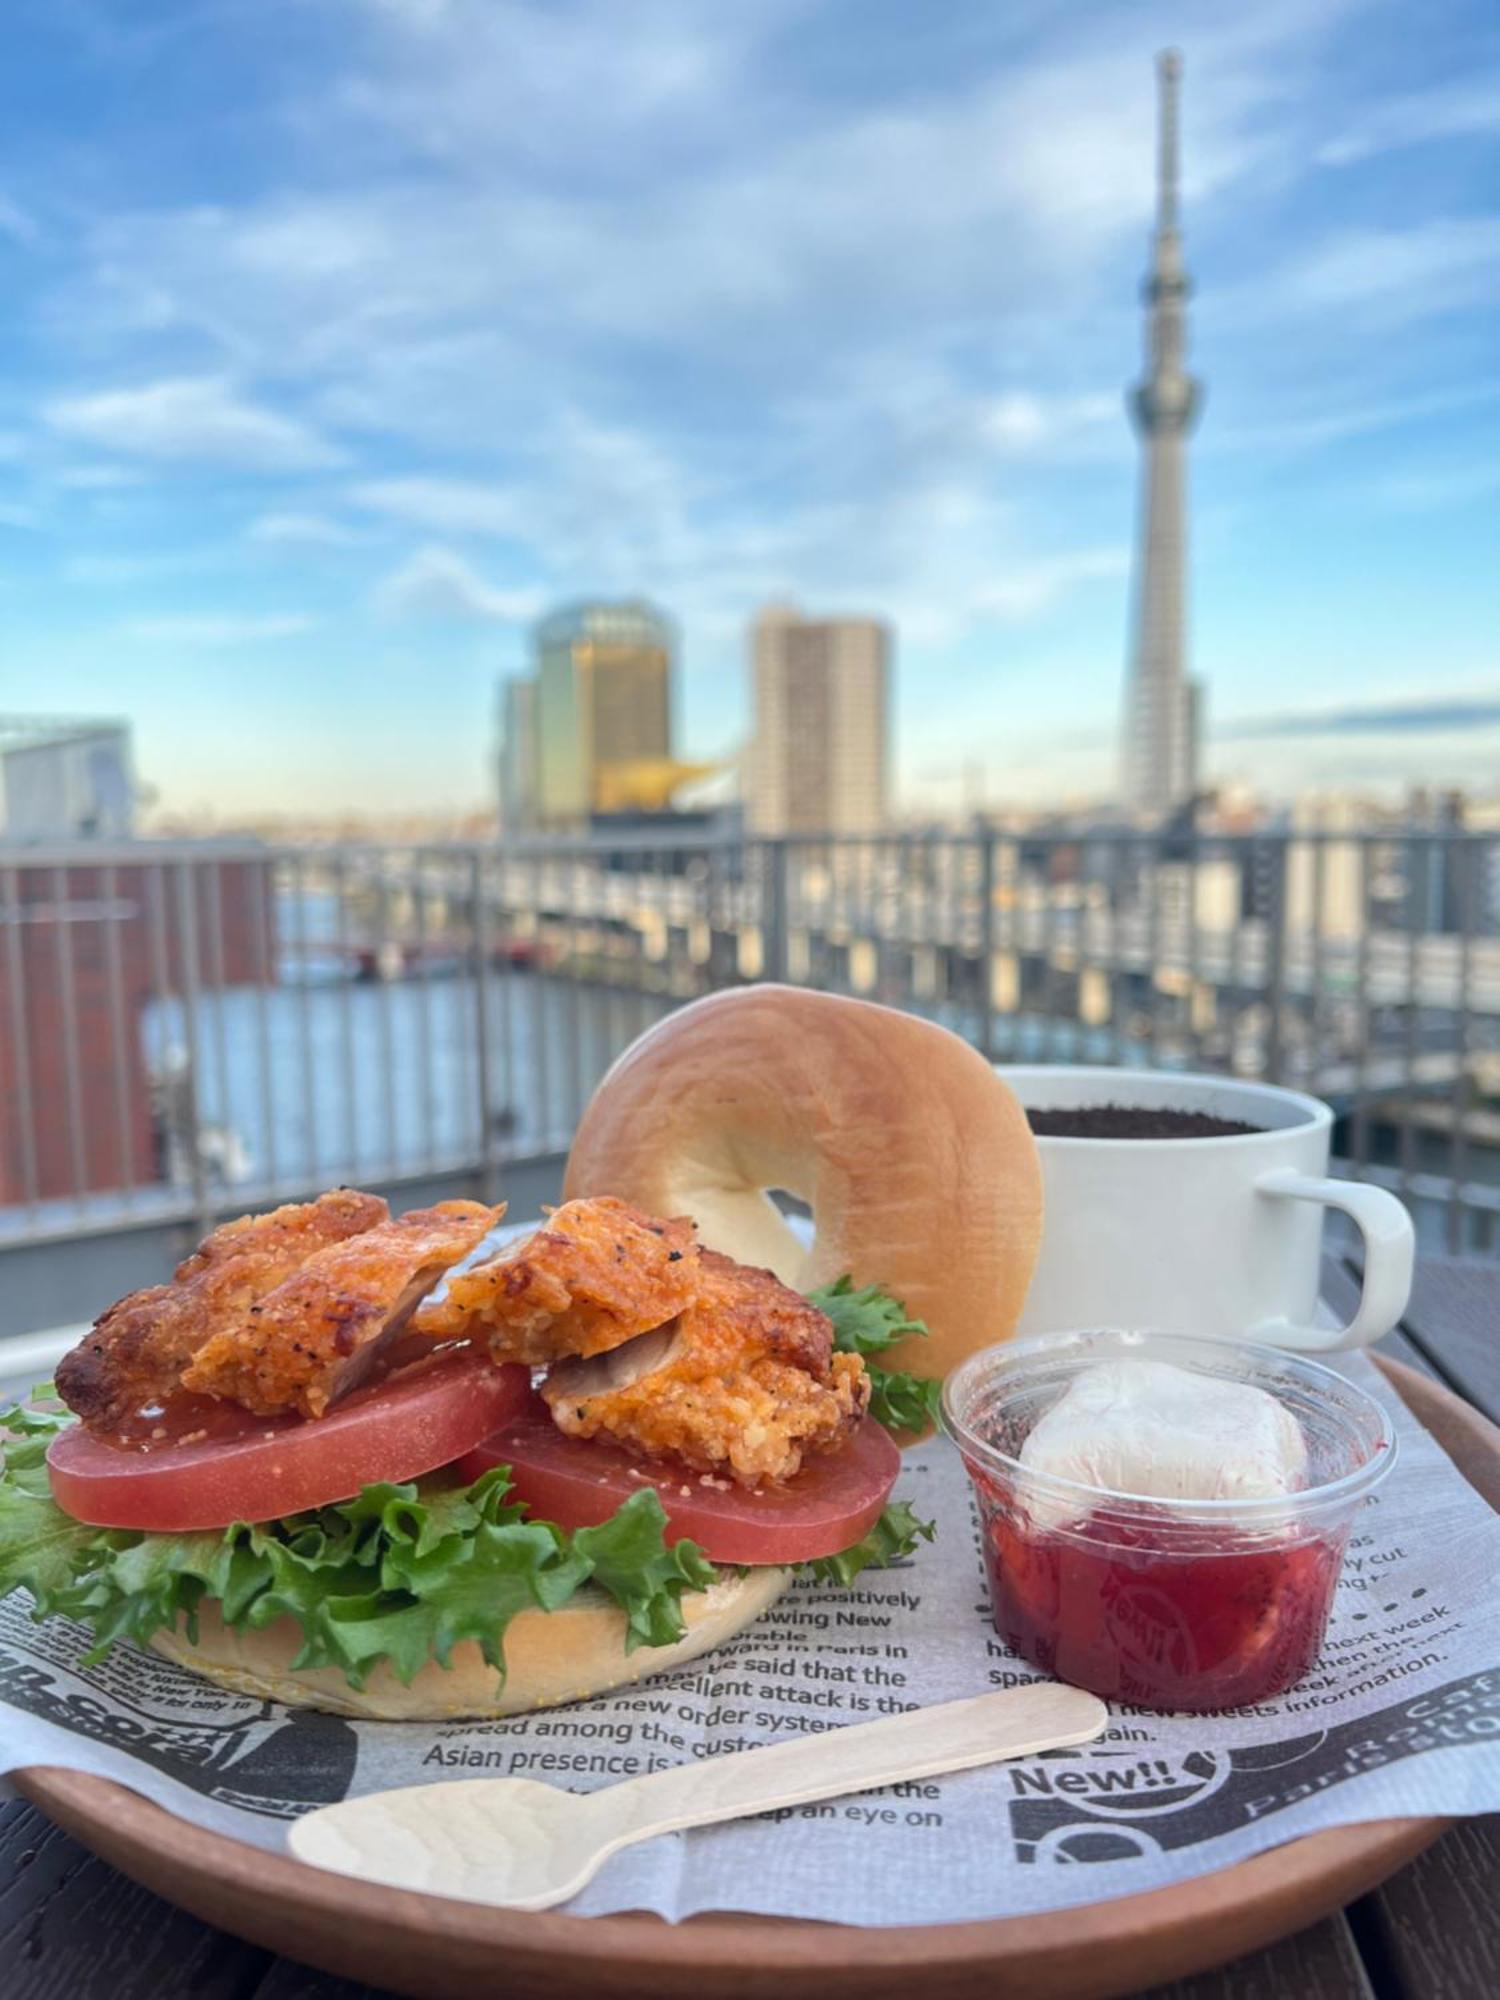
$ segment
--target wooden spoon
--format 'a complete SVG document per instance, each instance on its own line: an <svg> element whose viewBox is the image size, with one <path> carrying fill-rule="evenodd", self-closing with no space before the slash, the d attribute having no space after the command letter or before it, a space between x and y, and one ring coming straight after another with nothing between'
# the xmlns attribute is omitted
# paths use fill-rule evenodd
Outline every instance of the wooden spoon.
<svg viewBox="0 0 1500 2000"><path fill-rule="evenodd" d="M295 1822L288 1837L293 1853L306 1863L386 1885L510 1908L540 1910L567 1901L589 1882L606 1859L627 1845L670 1832L1085 1742L1103 1732L1109 1711L1096 1696L1061 1684L1040 1682L787 1742L668 1768L588 1793L574 1793L522 1778L463 1780L381 1792L320 1809Z"/></svg>

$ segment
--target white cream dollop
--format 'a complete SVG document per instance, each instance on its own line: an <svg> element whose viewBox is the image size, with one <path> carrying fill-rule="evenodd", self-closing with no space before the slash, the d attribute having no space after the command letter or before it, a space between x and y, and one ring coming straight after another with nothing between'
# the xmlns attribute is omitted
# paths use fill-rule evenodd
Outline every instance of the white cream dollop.
<svg viewBox="0 0 1500 2000"><path fill-rule="evenodd" d="M1305 1437L1293 1414L1274 1396L1255 1385L1202 1375L1145 1357L1102 1362L1083 1370L1033 1428L1022 1446L1019 1462L1030 1470L1120 1493L1170 1500L1257 1500L1286 1496L1306 1483L1308 1455ZM1082 1511L1039 1496L1029 1503L1034 1517L1056 1524Z"/></svg>

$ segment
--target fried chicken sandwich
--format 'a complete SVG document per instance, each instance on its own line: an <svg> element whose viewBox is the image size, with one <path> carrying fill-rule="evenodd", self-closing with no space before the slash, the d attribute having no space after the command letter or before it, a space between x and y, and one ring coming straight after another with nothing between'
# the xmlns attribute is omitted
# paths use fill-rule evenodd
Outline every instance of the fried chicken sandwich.
<svg viewBox="0 0 1500 2000"><path fill-rule="evenodd" d="M463 1201L391 1217L378 1197L342 1190L217 1229L171 1280L113 1305L59 1367L55 1393L1 1417L0 1590L28 1589L39 1615L64 1614L92 1626L95 1658L118 1640L136 1641L243 1691L365 1716L494 1715L584 1695L694 1657L756 1617L804 1566L836 1581L909 1553L922 1527L891 1495L900 1452L869 1407L878 1380L888 1421L920 1416L905 1378L882 1378L849 1343L877 1346L906 1320L889 1299L843 1292L820 1303L702 1246L687 1218L652 1218L611 1197L568 1202L522 1241L437 1281L476 1250L502 1211Z"/></svg>
<svg viewBox="0 0 1500 2000"><path fill-rule="evenodd" d="M843 1587L867 1567L908 1559L929 1529L893 1491L902 1464L895 1435L921 1432L935 1417L939 1367L920 1367L925 1330L861 1263L816 1277L739 1261L723 1219L725 1175L668 1214L624 1184L650 1175L594 1117L579 1136L566 1201L532 1231L495 1243L502 1209L458 1200L393 1216L381 1197L344 1188L220 1226L163 1283L113 1304L58 1367L55 1388L0 1416L0 1593L28 1591L36 1618L61 1615L90 1628L93 1660L122 1640L154 1650L240 1691L364 1717L489 1717L594 1694L707 1652L757 1617L800 1572ZM1026 1122L991 1070L947 1032L850 1001L815 1001L795 1060L817 1059L802 1097L791 1077L757 1143L734 1156L749 1180L787 1186L795 1173L790 1118L823 1164L829 1244L859 1206L839 1152L865 1160L873 1198L904 1197L904 1227L884 1229L880 1247L943 1312L936 1349L992 1340L1023 1292L1039 1224L1039 1192ZM900 1087L923 1098L938 1176L879 1156L869 1119L888 1118L892 1056L905 1060L914 1030L921 1062ZM992 1240L996 1175L960 1158L966 1132L1001 1154L1007 1242ZM829 1123L828 1027L844 1035L846 1103ZM647 1094L628 1059L595 1098ZM685 1078L693 1072L697 1008L681 1014ZM594 1180L606 1151L616 1185ZM720 1039L738 1079L733 1031ZM660 1028L643 1043L660 1063Z"/></svg>

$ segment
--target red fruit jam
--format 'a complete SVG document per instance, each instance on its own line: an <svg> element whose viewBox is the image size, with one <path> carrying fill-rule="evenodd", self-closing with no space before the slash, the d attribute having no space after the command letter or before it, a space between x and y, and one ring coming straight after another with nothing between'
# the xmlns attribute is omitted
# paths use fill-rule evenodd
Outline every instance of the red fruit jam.
<svg viewBox="0 0 1500 2000"><path fill-rule="evenodd" d="M1344 1532L1321 1540L1293 1528L1246 1533L1173 1521L1164 1534L1138 1511L1124 1517L1102 1509L1056 1528L1039 1528L1010 1507L1004 1495L971 1464L980 1505L984 1553L996 1630L1018 1654L1069 1684L1152 1709L1206 1711L1256 1704L1288 1688L1310 1669L1320 1650L1343 1554Z"/></svg>

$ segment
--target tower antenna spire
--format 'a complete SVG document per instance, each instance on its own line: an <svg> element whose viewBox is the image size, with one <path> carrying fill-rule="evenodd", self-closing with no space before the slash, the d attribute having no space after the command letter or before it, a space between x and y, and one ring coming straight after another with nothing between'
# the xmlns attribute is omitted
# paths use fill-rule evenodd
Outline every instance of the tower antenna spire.
<svg viewBox="0 0 1500 2000"><path fill-rule="evenodd" d="M1179 144L1178 129L1178 99L1182 65L1181 53L1174 48L1159 52L1156 62L1158 89L1158 160L1157 227L1159 232L1177 231L1178 223Z"/></svg>

